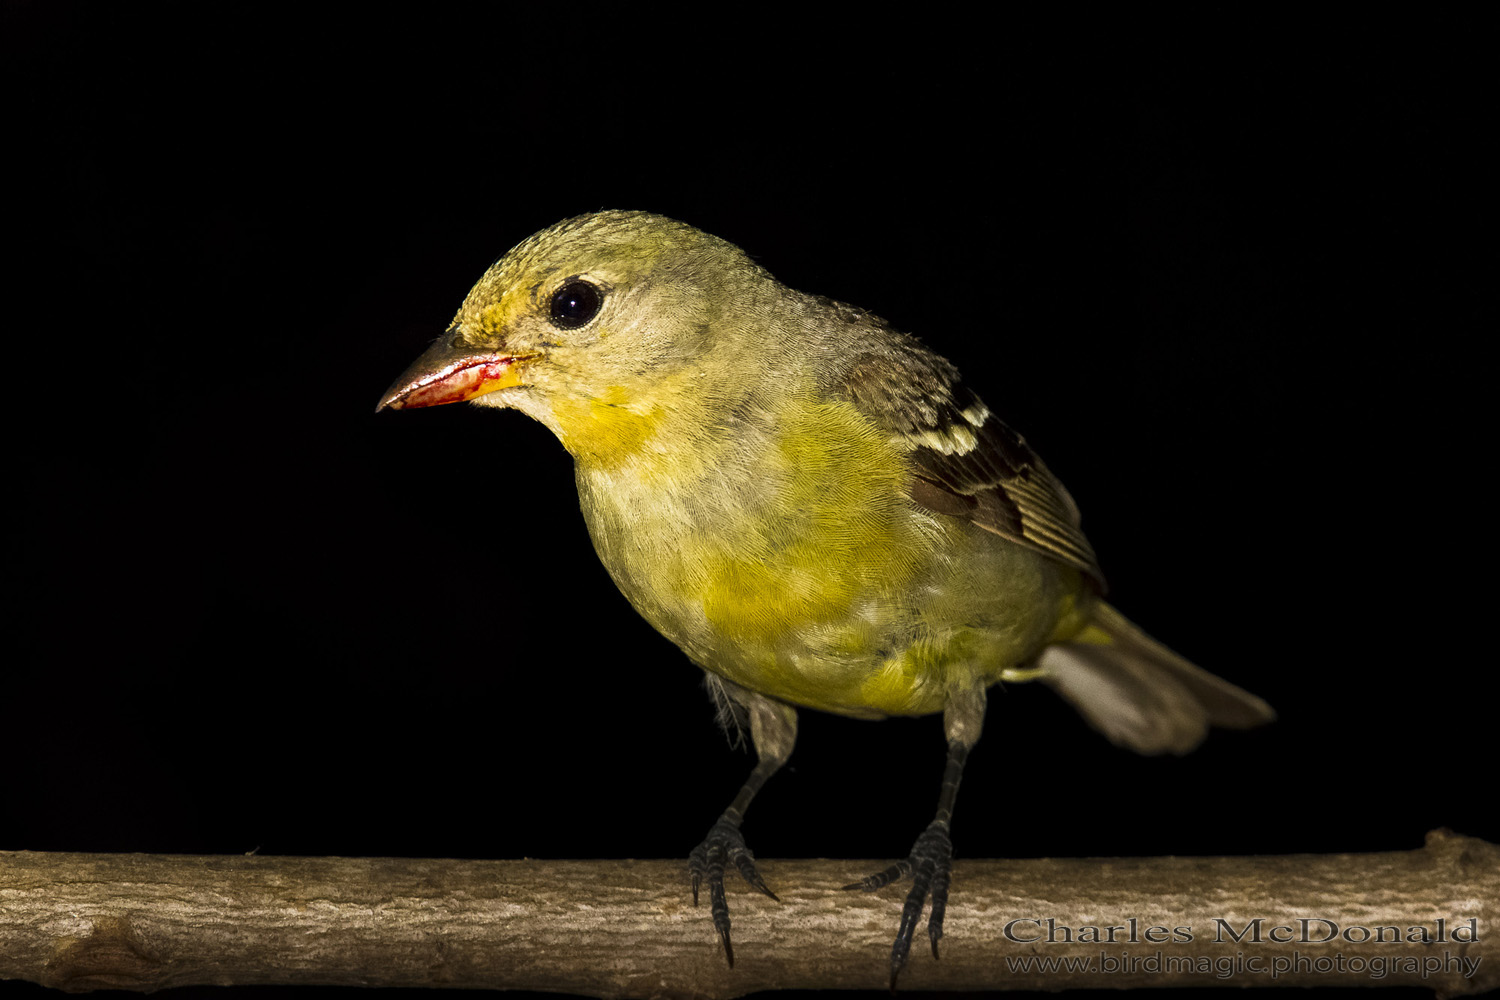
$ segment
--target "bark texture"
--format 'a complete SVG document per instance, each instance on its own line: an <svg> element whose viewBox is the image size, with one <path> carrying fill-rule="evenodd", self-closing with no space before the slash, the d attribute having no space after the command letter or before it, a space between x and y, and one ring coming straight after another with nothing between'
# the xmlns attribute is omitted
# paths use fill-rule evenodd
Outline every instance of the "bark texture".
<svg viewBox="0 0 1500 1000"><path fill-rule="evenodd" d="M732 997L768 989L883 989L904 887L869 895L837 888L883 861L758 861L781 902L731 888L736 967L726 968L706 908L693 908L682 861L471 861L374 858L217 857L0 852L0 978L20 978L71 991L111 988L150 990L193 984L320 984L549 990L600 997ZM900 984L907 989L1043 989L1187 986L1425 986L1446 997L1477 993L1500 985L1500 956L1489 959L1500 892L1500 850L1486 842L1438 831L1418 850L1382 854L1205 858L971 860L957 862L940 962L920 939Z"/></svg>

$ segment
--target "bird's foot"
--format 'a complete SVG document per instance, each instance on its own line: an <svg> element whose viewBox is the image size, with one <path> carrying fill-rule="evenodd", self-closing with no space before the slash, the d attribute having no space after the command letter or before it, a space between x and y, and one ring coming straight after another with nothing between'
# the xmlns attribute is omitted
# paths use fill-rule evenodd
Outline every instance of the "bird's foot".
<svg viewBox="0 0 1500 1000"><path fill-rule="evenodd" d="M928 922L928 934L934 959L938 957L951 874L952 847L948 822L935 819L917 839L908 858L897 862L880 872L843 888L873 892L897 880L911 876L914 882L903 907L900 925L891 953L890 964L890 988L894 991L898 975L907 962L915 930L928 896L933 900Z"/></svg>
<svg viewBox="0 0 1500 1000"><path fill-rule="evenodd" d="M700 883L706 881L708 885L712 917L730 967L735 964L730 935L730 921L724 886L725 862L731 862L750 886L774 900L779 899L766 885L755 866L753 854L747 847L739 828L739 823L722 815L710 830L705 840L692 851L688 859L695 907L698 901Z"/></svg>

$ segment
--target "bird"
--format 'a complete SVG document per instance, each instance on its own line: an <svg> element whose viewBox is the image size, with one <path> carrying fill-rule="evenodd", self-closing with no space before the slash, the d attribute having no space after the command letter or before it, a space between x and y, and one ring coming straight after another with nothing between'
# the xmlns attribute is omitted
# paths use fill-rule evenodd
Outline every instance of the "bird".
<svg viewBox="0 0 1500 1000"><path fill-rule="evenodd" d="M1265 701L1187 661L1152 638L1104 600L1105 581L1072 497L1055 475L940 354L865 309L786 287L734 244L667 217L639 211L601 211L564 220L522 241L485 271L447 327L383 395L376 412L461 402L518 410L550 429L572 457L580 505L598 557L633 608L701 668L725 728L749 734L757 761L739 792L688 857L693 902L706 884L713 926L731 969L735 964L724 872L732 866L752 888L774 899L741 832L747 807L793 751L800 708L865 719L941 714L948 747L936 812L905 858L843 888L870 891L911 878L889 957L891 988L906 965L925 906L931 954L939 955L952 868L951 819L964 766L983 726L989 689L1003 682L1039 681L1055 690L1111 742L1143 754L1185 753L1201 743L1210 725L1248 729L1275 717Z"/></svg>

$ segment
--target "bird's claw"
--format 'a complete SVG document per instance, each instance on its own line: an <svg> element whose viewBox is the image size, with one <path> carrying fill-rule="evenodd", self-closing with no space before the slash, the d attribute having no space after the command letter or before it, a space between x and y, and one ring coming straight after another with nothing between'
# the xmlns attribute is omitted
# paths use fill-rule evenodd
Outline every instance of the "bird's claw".
<svg viewBox="0 0 1500 1000"><path fill-rule="evenodd" d="M903 906L900 925L891 952L890 988L894 991L899 974L907 962L915 930L929 895L933 901L928 920L928 935L934 959L938 957L951 875L952 846L947 822L935 819L917 839L909 856L880 872L843 887L872 892L910 875L914 881Z"/></svg>
<svg viewBox="0 0 1500 1000"><path fill-rule="evenodd" d="M698 905L700 884L707 881L712 917L730 968L735 964L730 934L730 921L724 885L725 861L733 864L745 881L753 888L774 900L780 900L766 885L755 865L753 854L746 845L737 823L721 816L710 830L708 836L689 855L689 868L694 904Z"/></svg>

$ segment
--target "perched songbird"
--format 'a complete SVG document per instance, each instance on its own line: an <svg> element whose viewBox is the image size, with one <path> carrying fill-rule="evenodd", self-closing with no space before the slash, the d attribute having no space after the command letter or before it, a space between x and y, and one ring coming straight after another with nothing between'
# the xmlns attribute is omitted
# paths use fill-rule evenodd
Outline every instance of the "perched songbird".
<svg viewBox="0 0 1500 1000"><path fill-rule="evenodd" d="M936 956L949 886L951 813L966 757L980 735L988 687L1000 681L1039 679L1055 688L1112 741L1143 753L1186 752L1202 741L1209 724L1246 728L1273 717L1265 702L1187 662L1151 639L1101 599L1103 580L1071 496L1021 438L1000 421L947 360L865 310L784 287L735 246L669 218L613 211L572 218L530 237L494 264L469 293L448 329L387 392L380 407L421 407L464 400L523 411L552 430L573 457L581 507L598 554L617 585L641 615L703 668L727 725L748 727L759 760L742 789L690 856L693 895L706 881L716 930L733 965L723 871L731 863L754 888L771 896L740 833L746 806L793 751L799 706L863 718L942 712L949 747L937 812L905 860L848 888L877 889L899 878L913 877L890 959L893 986L929 895L928 934Z"/></svg>

